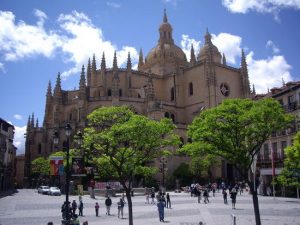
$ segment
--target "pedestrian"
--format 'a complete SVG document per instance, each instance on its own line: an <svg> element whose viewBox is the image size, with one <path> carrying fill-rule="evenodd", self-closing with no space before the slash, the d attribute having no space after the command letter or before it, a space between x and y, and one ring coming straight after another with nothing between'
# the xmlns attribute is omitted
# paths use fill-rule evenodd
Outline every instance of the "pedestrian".
<svg viewBox="0 0 300 225"><path fill-rule="evenodd" d="M166 201L167 199L166 206L167 208L171 208L171 205L170 196L168 192L166 195Z"/></svg>
<svg viewBox="0 0 300 225"><path fill-rule="evenodd" d="M236 200L237 192L235 188L233 188L230 193L230 197L232 202L232 209L235 209Z"/></svg>
<svg viewBox="0 0 300 225"><path fill-rule="evenodd" d="M53 222L48 222L47 225L53 225Z"/></svg>
<svg viewBox="0 0 300 225"><path fill-rule="evenodd" d="M162 200L160 200L157 204L159 214L159 218L160 222L164 222L164 208L165 206Z"/></svg>
<svg viewBox="0 0 300 225"><path fill-rule="evenodd" d="M83 222L83 225L88 225L88 221L84 221L86 222Z"/></svg>
<svg viewBox="0 0 300 225"><path fill-rule="evenodd" d="M155 199L154 201L155 196L155 192L153 190L151 194L151 200L152 198L151 204L155 204Z"/></svg>
<svg viewBox="0 0 300 225"><path fill-rule="evenodd" d="M201 190L200 186L197 190L198 203L201 203L201 198L202 192L201 194Z"/></svg>
<svg viewBox="0 0 300 225"><path fill-rule="evenodd" d="M82 195L79 195L79 202L82 201Z"/></svg>
<svg viewBox="0 0 300 225"><path fill-rule="evenodd" d="M150 197L148 193L146 195L146 200L145 204L149 204L150 203L149 200Z"/></svg>
<svg viewBox="0 0 300 225"><path fill-rule="evenodd" d="M76 212L77 206L77 204L75 200L73 200L72 205L72 215L74 216Z"/></svg>
<svg viewBox="0 0 300 225"><path fill-rule="evenodd" d="M95 204L95 208L96 216L97 218L99 214L99 207L100 207L97 201Z"/></svg>
<svg viewBox="0 0 300 225"><path fill-rule="evenodd" d="M83 204L82 200L80 200L78 210L79 208L79 216L83 216Z"/></svg>
<svg viewBox="0 0 300 225"><path fill-rule="evenodd" d="M223 193L224 204L227 204L227 193L226 189L223 189L222 195Z"/></svg>
<svg viewBox="0 0 300 225"><path fill-rule="evenodd" d="M209 201L208 196L209 198L208 190L209 189L205 188L203 193L204 201L205 204L209 203Z"/></svg>
<svg viewBox="0 0 300 225"><path fill-rule="evenodd" d="M164 194L161 195L161 200L162 200L166 208L166 200Z"/></svg>
<svg viewBox="0 0 300 225"><path fill-rule="evenodd" d="M118 206L118 218L120 218L120 213L121 215L123 220L123 213L124 203L121 197L120 200L117 204Z"/></svg>
<svg viewBox="0 0 300 225"><path fill-rule="evenodd" d="M105 199L106 211L106 215L110 215L110 208L112 204L112 201L109 196L108 196L106 200Z"/></svg>

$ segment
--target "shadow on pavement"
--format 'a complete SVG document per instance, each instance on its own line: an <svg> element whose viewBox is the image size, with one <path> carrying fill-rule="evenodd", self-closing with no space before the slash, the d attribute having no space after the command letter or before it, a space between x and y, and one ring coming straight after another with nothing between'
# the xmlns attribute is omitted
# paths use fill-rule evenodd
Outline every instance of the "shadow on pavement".
<svg viewBox="0 0 300 225"><path fill-rule="evenodd" d="M18 190L14 189L10 189L12 190L2 191L0 193L0 198L3 198L8 196L12 196L16 194L17 192L18 194Z"/></svg>

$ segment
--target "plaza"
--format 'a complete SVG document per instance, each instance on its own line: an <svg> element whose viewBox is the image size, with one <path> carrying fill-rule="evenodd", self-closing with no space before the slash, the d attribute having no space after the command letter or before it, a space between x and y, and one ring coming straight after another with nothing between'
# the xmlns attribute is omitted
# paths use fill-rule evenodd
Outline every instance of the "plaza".
<svg viewBox="0 0 300 225"><path fill-rule="evenodd" d="M171 197L172 209L165 209L165 223L177 225L196 225L201 221L207 225L233 225L232 215L236 216L236 225L250 225L255 224L254 214L252 200L252 196L247 192L237 196L237 202L235 210L231 208L230 197L227 205L224 204L221 192L217 192L215 197L210 196L210 203L204 204L202 200L198 205L196 197L191 197L189 193L179 193L169 192ZM65 199L65 195L59 196L39 195L36 190L30 189L19 189L16 193L6 196L2 196L0 200L0 225L45 225L50 221L57 225L61 225L61 206ZM286 198L259 196L259 202L262 225L300 225L300 201L296 199ZM106 210L104 204L105 198L101 196L96 196L96 199L91 199L89 195L84 195L82 199L84 204L83 213L84 217L80 217L80 222L88 221L89 225L113 224L115 225L128 224L128 208L125 204L124 213L124 219L119 219L117 215L117 205L118 197L112 197L111 217L105 214ZM150 204L145 204L145 196L135 196L132 198L133 204L133 223L136 225L150 225L160 224L158 217L158 211L156 205ZM96 217L94 207L96 201L100 206L99 213L100 217ZM78 202L78 196L70 196L70 201L75 200Z"/></svg>

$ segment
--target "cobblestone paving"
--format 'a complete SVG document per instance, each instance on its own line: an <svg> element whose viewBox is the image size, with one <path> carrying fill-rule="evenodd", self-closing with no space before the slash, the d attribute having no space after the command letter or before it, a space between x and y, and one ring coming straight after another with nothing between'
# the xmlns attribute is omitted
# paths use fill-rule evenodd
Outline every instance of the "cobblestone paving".
<svg viewBox="0 0 300 225"><path fill-rule="evenodd" d="M237 210L231 209L230 199L229 204L225 205L222 198L221 193L216 193L216 197L210 197L210 204L198 204L196 199L185 193L175 193L171 192L172 209L165 209L165 223L172 225L195 225L202 221L207 225L232 225L232 213L236 216L237 225L255 225L255 221L252 202L252 196L247 193L237 196ZM66 196L54 196L40 195L35 190L23 189L16 193L0 198L0 225L46 225L48 221L53 221L55 225L61 225L61 206ZM259 203L262 225L300 225L300 201L296 199L267 197L259 196ZM117 202L119 198L112 198L113 204L111 211L112 215L110 216L105 215L104 198L98 196L96 200L92 199L87 196L83 196L84 210L84 217L80 217L81 223L87 220L90 225L98 225L111 224L115 225L128 224L128 218L127 207L124 207L125 219L118 219L117 214ZM160 224L156 205L146 204L144 196L135 196L133 199L133 205L134 225L151 225ZM100 205L100 217L95 217L94 205L97 200ZM78 196L70 196L70 202L74 199L78 202Z"/></svg>

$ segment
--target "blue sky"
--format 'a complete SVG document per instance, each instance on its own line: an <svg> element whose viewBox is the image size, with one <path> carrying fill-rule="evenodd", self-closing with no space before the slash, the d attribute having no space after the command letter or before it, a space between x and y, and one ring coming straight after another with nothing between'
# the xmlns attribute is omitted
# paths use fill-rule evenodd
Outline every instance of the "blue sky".
<svg viewBox="0 0 300 225"><path fill-rule="evenodd" d="M92 0L46 0L42 1L34 0L19 1L15 0L1 0L0 5L0 100L1 104L0 117L12 123L16 127L15 144L19 149L19 153L23 152L24 146L23 134L25 130L28 117L33 112L42 125L44 115L45 97L48 81L54 86L57 74L61 71L63 78L62 89L71 89L78 88L80 69L95 52L99 68L102 52L105 52L107 64L111 66L114 51L117 51L118 63L121 68L126 61L128 50L131 53L133 64L136 65L140 48L146 56L151 48L156 45L158 38L158 28L162 21L164 8L166 8L169 21L173 28L173 36L176 44L186 52L188 60L192 42L197 53L203 44L206 27L213 36L213 42L226 56L228 64L239 68L241 51L243 47L246 53L251 84L255 84L257 93L265 93L270 88L282 85L282 79L286 82L300 79L299 46L300 34L299 24L300 20L300 0L158 0L145 1L135 0L104 1Z"/></svg>

